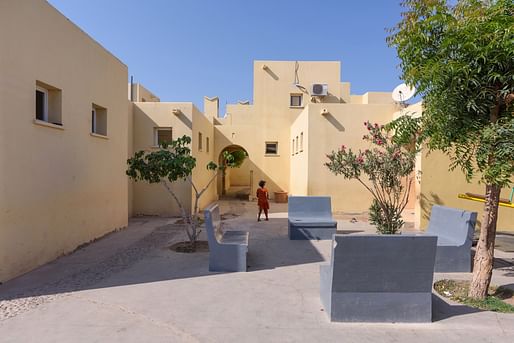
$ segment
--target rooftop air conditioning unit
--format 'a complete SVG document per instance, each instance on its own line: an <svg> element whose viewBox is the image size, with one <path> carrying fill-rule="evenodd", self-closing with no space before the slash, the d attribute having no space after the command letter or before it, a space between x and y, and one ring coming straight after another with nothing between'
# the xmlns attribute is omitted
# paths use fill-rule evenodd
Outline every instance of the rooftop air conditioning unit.
<svg viewBox="0 0 514 343"><path fill-rule="evenodd" d="M312 84L311 91L311 95L314 96L324 96L328 95L328 85L326 84Z"/></svg>

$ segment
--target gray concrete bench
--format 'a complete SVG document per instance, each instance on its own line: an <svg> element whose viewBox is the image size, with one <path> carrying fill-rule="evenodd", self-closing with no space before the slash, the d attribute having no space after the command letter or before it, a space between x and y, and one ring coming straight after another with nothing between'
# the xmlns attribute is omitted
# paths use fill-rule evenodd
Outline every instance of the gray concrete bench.
<svg viewBox="0 0 514 343"><path fill-rule="evenodd" d="M290 240L311 240L315 239L324 240L332 239L332 235L336 233L337 223L332 217L331 206L331 198L327 196L290 196L288 200L288 232Z"/></svg>
<svg viewBox="0 0 514 343"><path fill-rule="evenodd" d="M430 322L432 317L432 288L437 237L425 235L412 236L390 235L343 235L335 234L332 246L331 264L320 265L320 299L331 321L342 322Z"/></svg>
<svg viewBox="0 0 514 343"><path fill-rule="evenodd" d="M434 235L438 237L437 250L435 266L435 272L471 272L471 248L476 221L477 213L438 205L432 207L429 223L426 234L430 235Z"/></svg>
<svg viewBox="0 0 514 343"><path fill-rule="evenodd" d="M209 252L209 271L224 272L239 272L247 270L246 260L248 248L249 232L243 231L223 231L221 221L219 208L216 202L204 210L205 224L208 238Z"/></svg>

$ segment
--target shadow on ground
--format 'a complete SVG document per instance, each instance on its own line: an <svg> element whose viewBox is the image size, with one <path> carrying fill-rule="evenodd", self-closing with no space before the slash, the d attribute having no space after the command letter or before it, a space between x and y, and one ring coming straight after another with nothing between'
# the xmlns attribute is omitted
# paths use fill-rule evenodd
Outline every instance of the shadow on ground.
<svg viewBox="0 0 514 343"><path fill-rule="evenodd" d="M221 274L208 271L209 252L179 253L168 249L172 244L184 239L183 226L175 224L162 225L162 219L146 218L133 220L127 230L114 233L106 237L112 246L103 247L111 250L110 254L102 258L94 258L99 246L107 244L102 239L67 256L62 257L23 276L0 285L0 301L40 296L61 294L86 290L174 280L201 277ZM243 219L232 216L227 217L232 218L225 221L227 229L242 229L250 231L248 262L248 272L252 272L302 264L322 262L324 259L310 241L290 241L287 237L287 219L283 218L272 219L268 222L250 225L245 227ZM142 220L156 223L153 229L130 245L121 247L116 245L131 230L136 230Z"/></svg>
<svg viewBox="0 0 514 343"><path fill-rule="evenodd" d="M441 321L452 317L466 315L483 311L481 310L464 305L456 304L449 304L442 298L433 291L432 298L432 312L433 310L432 318L433 322Z"/></svg>

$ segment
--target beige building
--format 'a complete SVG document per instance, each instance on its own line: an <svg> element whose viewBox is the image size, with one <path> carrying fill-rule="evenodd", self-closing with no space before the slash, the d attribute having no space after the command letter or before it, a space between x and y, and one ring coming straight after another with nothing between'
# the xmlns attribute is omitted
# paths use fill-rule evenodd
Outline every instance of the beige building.
<svg viewBox="0 0 514 343"><path fill-rule="evenodd" d="M363 122L367 120L383 124L406 112L421 113L421 103L405 108L392 101L390 92L372 92L352 96L349 83L341 81L341 62L254 61L253 100L227 105L225 114L221 117L218 97L205 97L203 113L191 103L161 102L160 98L139 84L130 84L127 90L128 71L126 66L46 2L42 0L0 1L0 116L3 123L0 128L0 283L72 251L78 246L127 225L130 215L178 215L178 208L160 184L135 183L125 176L126 160L137 150L154 151L160 142L186 135L192 137L192 153L198 163L191 180L201 188L216 174L204 168L210 160L218 162L224 150L243 149L249 154L241 168L233 169L218 177L202 198L200 208L222 196L234 194L253 197L259 180L266 180L272 196L279 190L295 195L331 195L334 210L349 213L366 211L372 200L359 183L334 176L324 166L327 154L344 144L354 149L367 148L361 137L366 133ZM447 172L448 159L443 155L434 153L429 156L420 153L417 163L418 175L409 206L414 211L418 227L425 228L432 203L481 211L482 204L456 198L457 194L467 192L481 193L482 186L467 184L459 171ZM514 209L500 208L499 229L514 231ZM188 208L192 206L193 190L186 181L172 185ZM509 196L507 188L502 195Z"/></svg>
<svg viewBox="0 0 514 343"><path fill-rule="evenodd" d="M0 282L30 270L74 249L81 244L128 224L128 183L124 175L128 150L127 81L128 75L127 66L93 40L45 1L25 1L9 0L0 2L0 116L2 121L0 132Z"/></svg>

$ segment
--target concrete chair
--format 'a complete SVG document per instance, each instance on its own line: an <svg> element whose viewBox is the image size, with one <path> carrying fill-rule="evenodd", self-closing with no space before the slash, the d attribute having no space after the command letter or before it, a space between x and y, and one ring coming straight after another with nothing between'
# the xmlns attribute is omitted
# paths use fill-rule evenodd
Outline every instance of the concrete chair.
<svg viewBox="0 0 514 343"><path fill-rule="evenodd" d="M432 288L437 237L425 235L412 236L390 235L337 235L333 238L331 263L320 266L320 299L331 321L340 322L431 322L432 314Z"/></svg>
<svg viewBox="0 0 514 343"><path fill-rule="evenodd" d="M438 237L437 250L435 266L435 272L471 272L471 249L474 231L477 217L477 213L438 205L432 207L429 223L426 234L430 235L434 235Z"/></svg>
<svg viewBox="0 0 514 343"><path fill-rule="evenodd" d="M332 217L331 204L331 198L327 196L290 196L288 200L288 232L290 240L314 240L312 239L325 240L332 239L332 235L336 233L337 223Z"/></svg>
<svg viewBox="0 0 514 343"><path fill-rule="evenodd" d="M209 271L224 272L239 272L247 270L247 257L249 237L249 232L243 231L223 231L222 228L219 208L216 203L211 205L204 210L205 224L208 238L209 252Z"/></svg>

